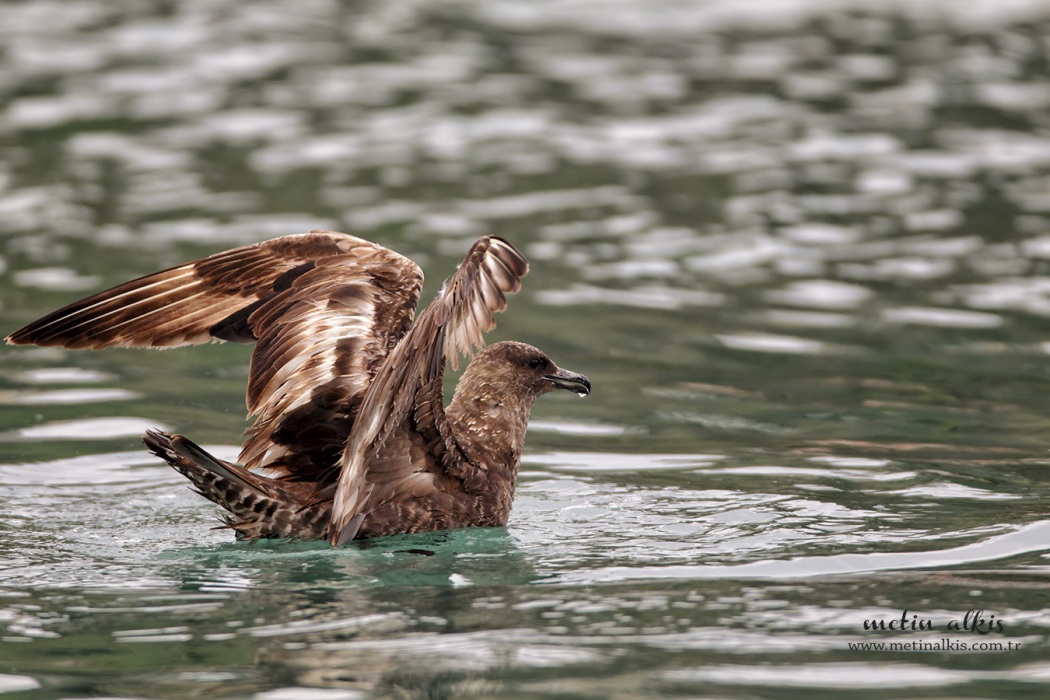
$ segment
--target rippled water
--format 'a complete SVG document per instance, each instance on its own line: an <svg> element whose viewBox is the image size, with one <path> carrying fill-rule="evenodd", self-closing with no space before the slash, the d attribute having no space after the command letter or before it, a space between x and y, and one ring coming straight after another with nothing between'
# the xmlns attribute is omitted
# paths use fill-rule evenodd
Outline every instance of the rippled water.
<svg viewBox="0 0 1050 700"><path fill-rule="evenodd" d="M0 5L0 316L4 333L87 292L230 246L318 227L350 231L407 253L427 270L429 297L477 235L496 232L518 244L534 268L492 337L528 340L594 381L592 397L548 396L535 408L516 506L509 527L394 538L337 550L313 543L238 544L214 526L217 511L137 443L146 426L179 430L232 458L243 426L246 347L210 346L162 353L0 348L0 694L18 698L237 696L265 700L372 698L899 697L1043 697L1050 682L1050 429L1050 346L1045 327L1050 311L1050 3L1018 0L859 3L847 0L540 2L123 2L34 0ZM929 651L850 648L870 641L946 645ZM904 631L866 631L864 622L902 620Z"/></svg>

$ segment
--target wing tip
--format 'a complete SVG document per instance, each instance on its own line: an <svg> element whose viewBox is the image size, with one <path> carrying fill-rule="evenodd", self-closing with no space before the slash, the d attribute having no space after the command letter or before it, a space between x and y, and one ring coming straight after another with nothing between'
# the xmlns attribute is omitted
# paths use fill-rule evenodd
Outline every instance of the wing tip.
<svg viewBox="0 0 1050 700"><path fill-rule="evenodd" d="M365 516L359 514L352 518L343 525L340 525L335 522L331 523L329 527L327 539L330 544L334 547L341 547L354 538L358 532Z"/></svg>
<svg viewBox="0 0 1050 700"><path fill-rule="evenodd" d="M13 332L4 338L5 344L13 346L31 346L33 345L42 347L61 346L65 346L61 339L56 340L45 335L36 333L36 322Z"/></svg>
<svg viewBox="0 0 1050 700"><path fill-rule="evenodd" d="M515 275L520 278L528 274L530 267L528 261L520 251L511 243L507 240L499 236L488 236L484 238L488 241L491 250L496 253L496 257Z"/></svg>

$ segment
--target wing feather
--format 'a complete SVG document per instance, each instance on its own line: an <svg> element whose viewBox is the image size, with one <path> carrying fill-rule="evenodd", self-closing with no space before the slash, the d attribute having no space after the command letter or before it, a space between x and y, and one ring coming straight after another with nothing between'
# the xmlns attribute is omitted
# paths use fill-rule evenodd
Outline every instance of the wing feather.
<svg viewBox="0 0 1050 700"><path fill-rule="evenodd" d="M206 258L142 277L70 304L16 331L6 339L10 343L97 349L111 347L168 347L219 340L258 341L251 360L246 403L255 418L239 459L245 467L269 467L278 476L307 481L333 479L358 406L380 361L409 327L422 284L422 273L415 263L379 245L345 234L317 230L217 253Z"/></svg>
<svg viewBox="0 0 1050 700"><path fill-rule="evenodd" d="M288 271L317 258L347 254L347 248L357 244L379 247L351 236L328 232L311 232L307 234L277 238L261 243L218 253L198 261L178 266L136 279L70 304L12 333L7 339L8 343L98 349L112 347L170 347L211 341L210 327L248 304L274 296L274 282Z"/></svg>
<svg viewBox="0 0 1050 700"><path fill-rule="evenodd" d="M412 476L434 467L434 460L414 459L405 443L429 442L430 449L449 442L448 434L443 434L444 410L441 399L441 378L446 357L456 367L459 355L470 355L483 344L483 334L495 326L494 314L506 309L506 294L518 291L528 268L527 261L511 244L497 237L483 237L476 242L451 278L381 365L365 395L344 454L333 506L329 541L338 545L354 537L366 514L383 503L406 494L402 487L420 488L420 483L432 483L433 474L424 479ZM416 426L421 417L432 429L422 436ZM393 454L399 457L392 463L384 462Z"/></svg>

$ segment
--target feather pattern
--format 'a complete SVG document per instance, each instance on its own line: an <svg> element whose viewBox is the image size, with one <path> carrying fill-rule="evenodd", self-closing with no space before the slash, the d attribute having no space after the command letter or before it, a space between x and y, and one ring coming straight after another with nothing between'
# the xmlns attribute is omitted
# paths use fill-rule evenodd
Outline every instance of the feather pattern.
<svg viewBox="0 0 1050 700"><path fill-rule="evenodd" d="M435 299L420 315L415 324L382 363L364 396L357 421L343 456L333 508L329 540L336 545L355 537L362 521L359 517L400 496L398 490L378 487L372 464L387 451L399 449L399 443L421 437L450 447L453 443L440 398L441 380L446 357L456 368L459 354L469 355L483 344L483 333L495 327L494 314L506 308L505 294L519 291L522 278L528 271L528 263L513 246L499 238L485 237L478 240ZM444 465L432 461L428 464L402 458L391 467L402 479L415 485L423 479L411 480L424 464L440 471ZM430 436L421 436L412 421L420 398L425 399Z"/></svg>
<svg viewBox="0 0 1050 700"><path fill-rule="evenodd" d="M144 440L148 448L188 478L203 495L227 509L226 524L241 540L274 537L326 538L338 545L352 538L460 527L505 525L509 515L529 413L536 398L558 387L589 394L587 377L559 369L539 349L506 340L475 353L529 270L527 262L509 242L492 236L478 239L432 303L411 323L423 280L418 266L392 251L346 234L316 231L231 250L140 278L71 304L13 333L7 341L78 348L163 347L213 340L254 343L245 402L256 419L249 431L237 465L216 458L182 436L149 431ZM472 357L446 410L442 388L444 363L457 367L461 356Z"/></svg>
<svg viewBox="0 0 1050 700"><path fill-rule="evenodd" d="M409 326L424 279L418 266L407 258L368 241L341 233L314 231L226 251L125 283L64 307L9 335L10 344L58 345L72 348L163 347L226 340L257 343L251 359L247 396L248 412L256 417L238 460L247 468L266 467L276 476L303 481L332 481L358 405L381 360Z"/></svg>

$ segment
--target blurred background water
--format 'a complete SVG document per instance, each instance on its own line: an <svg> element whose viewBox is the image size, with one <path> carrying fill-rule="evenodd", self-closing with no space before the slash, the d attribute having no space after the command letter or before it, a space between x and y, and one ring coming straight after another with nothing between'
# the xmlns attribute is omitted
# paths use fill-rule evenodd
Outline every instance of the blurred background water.
<svg viewBox="0 0 1050 700"><path fill-rule="evenodd" d="M216 345L162 353L0 348L0 694L10 698L228 697L286 700L369 698L738 698L1045 697L1050 680L1050 454L1050 337L1050 1L648 0L511 0L426 2L32 0L0 4L0 315L3 334L88 292L232 246L319 227L353 232L408 254L426 269L428 299L478 234L507 236L532 260L533 271L491 337L527 340L594 381L592 397L548 396L535 408L514 515L507 529L439 533L335 550L313 543L237 544L215 525L216 508L190 492L182 478L143 451L137 437L149 425L179 430L232 459L243 427L247 348ZM850 650L850 643L940 641L999 642L1001 650ZM865 632L864 621L902 618L932 620L933 631ZM946 627L974 609L1003 623L987 636Z"/></svg>

